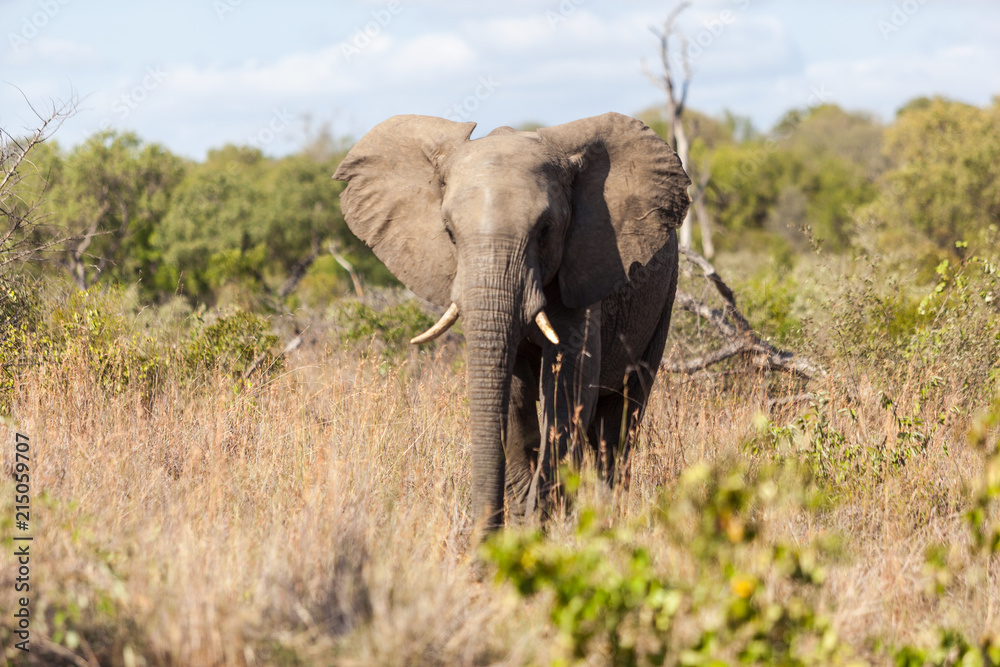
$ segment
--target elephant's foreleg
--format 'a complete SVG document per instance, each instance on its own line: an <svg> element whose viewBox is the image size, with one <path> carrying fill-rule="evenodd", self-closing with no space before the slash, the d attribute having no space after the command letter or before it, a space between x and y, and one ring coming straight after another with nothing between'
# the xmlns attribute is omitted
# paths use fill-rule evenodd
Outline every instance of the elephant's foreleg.
<svg viewBox="0 0 1000 667"><path fill-rule="evenodd" d="M627 461L631 438L631 432L637 424L642 412L645 400L637 401L635 397L641 396L637 382L630 376L624 383L619 393L603 396L599 399L594 419L588 432L588 438L595 450L599 475L612 487L617 480L615 475L624 473L624 468L618 464Z"/></svg>
<svg viewBox="0 0 1000 667"><path fill-rule="evenodd" d="M511 523L517 524L523 521L527 508L527 501L535 466L540 438L539 424L536 403L538 396L537 369L540 363L536 348L534 355L523 345L514 366L511 386L507 434L505 447L506 475L505 487L508 511Z"/></svg>
<svg viewBox="0 0 1000 667"><path fill-rule="evenodd" d="M673 298L677 275L675 266L666 276L669 289L664 298L664 305L654 330L638 359L630 365L619 387L609 387L613 392L600 397L595 413L595 417L588 432L588 438L597 451L599 474L611 485L627 473L627 463L635 432L642 417L661 362L670 326Z"/></svg>
<svg viewBox="0 0 1000 667"><path fill-rule="evenodd" d="M551 307L548 314L560 338L560 345L544 344L541 364L542 436L530 504L547 505L557 485L555 471L561 462L568 460L578 466L581 462L586 440L587 425L592 421L597 398L601 358L600 305L591 308L573 310Z"/></svg>

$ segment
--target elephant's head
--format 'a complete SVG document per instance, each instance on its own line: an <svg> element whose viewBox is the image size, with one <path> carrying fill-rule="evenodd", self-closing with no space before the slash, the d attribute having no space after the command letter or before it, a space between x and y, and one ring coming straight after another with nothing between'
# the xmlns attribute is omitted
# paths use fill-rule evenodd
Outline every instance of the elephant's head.
<svg viewBox="0 0 1000 667"><path fill-rule="evenodd" d="M687 191L689 181L673 149L641 122L614 112L532 132L502 128L481 139L468 140L476 124L414 115L396 116L378 125L358 142L341 164L333 178L350 182L340 197L346 222L400 280L418 295L449 309L444 318L424 339L443 332L462 313L467 342L473 439L473 510L491 525L499 523L503 504L503 443L512 360L519 344L536 321L553 343L558 342L544 320L545 294L556 295L568 308L582 308L601 300L625 283L634 264L644 265L669 239L683 219L690 201Z"/></svg>

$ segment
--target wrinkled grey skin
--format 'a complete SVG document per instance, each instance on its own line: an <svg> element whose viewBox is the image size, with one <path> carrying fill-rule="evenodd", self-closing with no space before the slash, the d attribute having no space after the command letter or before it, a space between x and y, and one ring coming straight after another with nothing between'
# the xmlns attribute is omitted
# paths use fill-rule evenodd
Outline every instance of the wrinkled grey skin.
<svg viewBox="0 0 1000 667"><path fill-rule="evenodd" d="M421 116L396 116L378 125L350 151L333 178L349 182L340 199L346 221L398 278L418 295L442 306L459 305L467 345L471 430L473 518L489 531L503 525L505 495L510 516L516 522L548 500L557 463L567 456L578 461L585 441L595 448L601 473L611 482L628 451L628 436L640 419L664 350L676 285L678 262L676 231L689 206L688 180L675 153L655 133L635 119L611 113L531 132L501 128L478 140L468 140L475 124ZM557 346L544 336L533 319L543 308L560 340ZM541 400L541 421L535 406Z"/></svg>

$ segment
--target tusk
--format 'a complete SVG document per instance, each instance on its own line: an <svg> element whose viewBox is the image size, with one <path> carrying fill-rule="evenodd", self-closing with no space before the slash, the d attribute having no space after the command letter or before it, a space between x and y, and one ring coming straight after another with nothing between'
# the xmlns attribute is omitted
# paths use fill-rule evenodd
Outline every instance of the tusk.
<svg viewBox="0 0 1000 667"><path fill-rule="evenodd" d="M421 344L432 341L440 336L448 330L457 320L459 316L459 308L457 304L453 302L438 322L426 331L410 340L410 344Z"/></svg>
<svg viewBox="0 0 1000 667"><path fill-rule="evenodd" d="M536 323L548 340L557 345L559 344L559 338L552 326L544 311L539 311L535 318Z"/></svg>

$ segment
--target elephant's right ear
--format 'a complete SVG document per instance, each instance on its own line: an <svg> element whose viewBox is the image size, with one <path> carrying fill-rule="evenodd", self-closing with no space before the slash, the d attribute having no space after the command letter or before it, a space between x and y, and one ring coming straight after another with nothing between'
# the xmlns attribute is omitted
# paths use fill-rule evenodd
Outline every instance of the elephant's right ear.
<svg viewBox="0 0 1000 667"><path fill-rule="evenodd" d="M414 115L399 115L382 122L365 135L349 152L332 178L349 182L341 196L341 208L349 228L372 248L377 256L398 279L419 296L445 307L451 302L451 286L456 270L456 261L442 221L441 210L443 190L439 169L442 160L459 145L468 140L476 124L455 122L440 118Z"/></svg>

